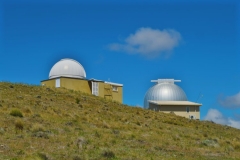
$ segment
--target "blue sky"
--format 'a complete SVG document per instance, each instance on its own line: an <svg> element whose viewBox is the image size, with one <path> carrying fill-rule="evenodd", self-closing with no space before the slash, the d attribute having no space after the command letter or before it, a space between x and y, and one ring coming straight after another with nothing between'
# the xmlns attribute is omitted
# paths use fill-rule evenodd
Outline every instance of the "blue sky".
<svg viewBox="0 0 240 160"><path fill-rule="evenodd" d="M240 40L239 36L240 20L240 3L232 0L228 1L187 1L138 1L103 1L99 2L91 1L37 1L24 0L20 2L16 0L9 0L0 2L0 52L1 56L0 71L0 81L21 82L31 84L40 84L41 80L48 79L48 75L51 68L56 62L63 58L71 58L77 60L84 66L88 78L94 78L124 84L124 104L143 106L143 99L146 92L153 84L150 80L162 78L168 78L181 79L182 83L177 83L185 92L190 101L196 101L201 93L203 97L197 102L204 104L201 108L201 120L206 119L240 128L240 53Z"/></svg>

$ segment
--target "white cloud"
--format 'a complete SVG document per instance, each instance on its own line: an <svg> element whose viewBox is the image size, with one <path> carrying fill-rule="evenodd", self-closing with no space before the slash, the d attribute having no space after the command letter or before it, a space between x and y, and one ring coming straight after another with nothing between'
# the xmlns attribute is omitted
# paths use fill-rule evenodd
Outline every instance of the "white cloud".
<svg viewBox="0 0 240 160"><path fill-rule="evenodd" d="M205 118L204 119L206 120L213 121L213 122L226 125L227 123L227 118L225 118L222 114L222 113L215 109L209 109L207 114Z"/></svg>
<svg viewBox="0 0 240 160"><path fill-rule="evenodd" d="M240 129L240 121L233 120L229 118L228 120L229 124L229 126L233 126L232 127Z"/></svg>
<svg viewBox="0 0 240 160"><path fill-rule="evenodd" d="M219 104L225 107L232 108L240 108L240 92L236 94L237 95L223 97L219 99Z"/></svg>
<svg viewBox="0 0 240 160"><path fill-rule="evenodd" d="M135 34L132 34L125 39L125 44L115 43L109 45L109 49L116 51L124 51L128 53L139 54L149 57L155 57L163 53L166 53L170 51L177 46L178 46L181 39L181 34L178 32L172 29L167 29L161 30L149 28L141 28L137 30Z"/></svg>
<svg viewBox="0 0 240 160"><path fill-rule="evenodd" d="M236 128L240 129L240 121L234 120L231 118L223 116L223 114L222 113L215 109L209 109L207 114L204 119L205 120L213 121L214 122L219 124L226 125Z"/></svg>

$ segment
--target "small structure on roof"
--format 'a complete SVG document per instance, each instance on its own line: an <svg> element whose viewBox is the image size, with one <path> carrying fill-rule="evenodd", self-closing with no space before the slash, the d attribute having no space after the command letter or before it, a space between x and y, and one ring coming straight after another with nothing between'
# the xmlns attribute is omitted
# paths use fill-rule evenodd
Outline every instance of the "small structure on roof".
<svg viewBox="0 0 240 160"><path fill-rule="evenodd" d="M82 65L78 62L72 59L63 59L59 61L51 68L51 69L49 73L49 79L41 81L41 85L45 86L54 87L58 88L61 87L74 90L78 90L87 93L102 97L108 99L122 103L122 91L123 85L121 84L104 81L95 79L86 79L86 73Z"/></svg>
<svg viewBox="0 0 240 160"><path fill-rule="evenodd" d="M200 119L200 107L202 104L197 103L188 101L185 93L182 88L173 83L176 82L181 82L181 80L167 79L159 79L157 80L153 80L150 82L156 82L156 85L155 85L148 90L145 95L144 102L144 108L167 113L174 113L177 115L192 119Z"/></svg>

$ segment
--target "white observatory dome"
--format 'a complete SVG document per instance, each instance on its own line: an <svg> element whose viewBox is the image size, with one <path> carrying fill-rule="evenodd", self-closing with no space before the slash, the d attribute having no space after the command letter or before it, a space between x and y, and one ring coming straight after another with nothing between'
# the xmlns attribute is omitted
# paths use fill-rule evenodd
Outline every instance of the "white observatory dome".
<svg viewBox="0 0 240 160"><path fill-rule="evenodd" d="M85 79L86 77L86 73L82 65L78 62L72 59L63 59L59 61L51 68L49 75L49 79L51 79L59 77L65 77L78 78Z"/></svg>
<svg viewBox="0 0 240 160"><path fill-rule="evenodd" d="M157 80L153 80L152 82L157 82L157 84L152 87L146 92L144 100L144 107L146 110L149 106L148 100L159 101L187 101L187 97L184 91L178 86L173 83L175 82L179 82L179 80L167 79L161 79Z"/></svg>

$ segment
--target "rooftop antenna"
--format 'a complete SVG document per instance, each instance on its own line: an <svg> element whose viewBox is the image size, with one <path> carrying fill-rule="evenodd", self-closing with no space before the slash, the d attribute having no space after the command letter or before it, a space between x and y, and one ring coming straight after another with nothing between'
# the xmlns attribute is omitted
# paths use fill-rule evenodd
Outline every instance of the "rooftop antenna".
<svg viewBox="0 0 240 160"><path fill-rule="evenodd" d="M196 101L197 103L203 96L204 95L200 93L202 92L200 92L198 97Z"/></svg>
<svg viewBox="0 0 240 160"><path fill-rule="evenodd" d="M156 80L151 80L151 82L164 83L168 83L181 82L181 80L167 79L160 79Z"/></svg>

